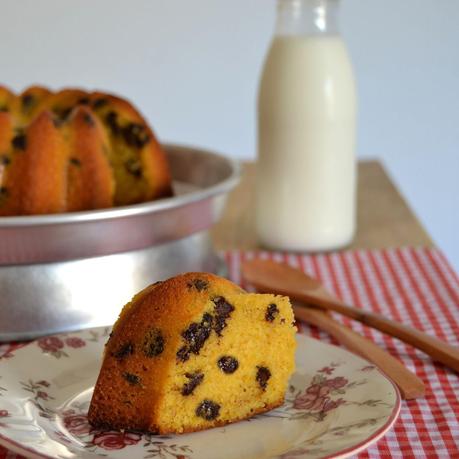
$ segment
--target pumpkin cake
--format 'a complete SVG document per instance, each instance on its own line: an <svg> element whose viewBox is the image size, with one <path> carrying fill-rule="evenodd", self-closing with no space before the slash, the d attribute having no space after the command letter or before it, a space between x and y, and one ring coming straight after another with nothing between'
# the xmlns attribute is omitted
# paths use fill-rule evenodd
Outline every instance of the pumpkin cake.
<svg viewBox="0 0 459 459"><path fill-rule="evenodd" d="M17 96L5 87L0 87L0 216L48 214L99 209L138 203L172 195L170 173L165 155L147 122L129 102L116 96L99 92L89 92L79 89L65 89L54 93L45 88L33 86Z"/></svg>
<svg viewBox="0 0 459 459"><path fill-rule="evenodd" d="M102 365L91 402L88 417L91 424L97 427L146 431L160 434L190 432L228 424L272 409L282 404L287 387L288 380L294 369L295 331L293 314L288 298L274 295L247 293L228 280L206 273L188 273L149 286L137 295L123 309L107 343Z"/></svg>

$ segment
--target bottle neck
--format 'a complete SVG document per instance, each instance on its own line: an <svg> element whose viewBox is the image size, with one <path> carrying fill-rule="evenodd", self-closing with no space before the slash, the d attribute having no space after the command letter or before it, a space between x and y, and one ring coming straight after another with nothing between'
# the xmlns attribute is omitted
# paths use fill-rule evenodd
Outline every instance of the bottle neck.
<svg viewBox="0 0 459 459"><path fill-rule="evenodd" d="M288 36L303 35L335 35L339 34L338 25L338 12L339 0L277 0L277 12L276 35Z"/></svg>

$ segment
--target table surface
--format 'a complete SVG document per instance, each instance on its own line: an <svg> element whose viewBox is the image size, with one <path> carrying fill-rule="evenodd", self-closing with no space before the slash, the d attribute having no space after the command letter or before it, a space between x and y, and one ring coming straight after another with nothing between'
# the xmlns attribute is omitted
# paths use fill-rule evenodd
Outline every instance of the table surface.
<svg viewBox="0 0 459 459"><path fill-rule="evenodd" d="M381 163L375 160L359 161L358 168L358 184L357 231L355 239L348 249L372 249L408 246L419 246L430 247L434 245L432 240L391 180ZM215 247L220 250L235 249L255 249L259 247L255 230L254 217L254 188L256 169L256 163L244 163L241 183L230 195L225 209L221 219L213 229L212 234Z"/></svg>

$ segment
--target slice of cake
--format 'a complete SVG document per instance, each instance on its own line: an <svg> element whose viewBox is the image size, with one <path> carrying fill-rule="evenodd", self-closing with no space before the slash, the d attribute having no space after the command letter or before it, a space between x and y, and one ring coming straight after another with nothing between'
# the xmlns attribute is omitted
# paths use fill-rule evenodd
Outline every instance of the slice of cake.
<svg viewBox="0 0 459 459"><path fill-rule="evenodd" d="M98 427L147 431L164 434L196 431L226 424L267 411L282 404L290 375L294 369L295 331L293 314L288 298L274 295L247 293L228 280L206 273L187 273L150 286L138 294L123 309L107 344L101 370L95 388L88 415L91 424Z"/></svg>

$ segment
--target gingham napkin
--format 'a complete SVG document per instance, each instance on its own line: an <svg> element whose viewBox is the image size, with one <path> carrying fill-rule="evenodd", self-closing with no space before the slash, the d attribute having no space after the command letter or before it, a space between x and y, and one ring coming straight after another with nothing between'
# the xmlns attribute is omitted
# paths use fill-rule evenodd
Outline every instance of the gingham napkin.
<svg viewBox="0 0 459 459"><path fill-rule="evenodd" d="M348 303L379 313L417 328L459 346L459 279L439 250L425 248L405 248L401 249L351 251L315 256L262 252L229 251L225 253L230 279L241 284L240 264L243 259L257 257L287 262L322 280L329 290ZM393 429L375 444L357 457L362 458L459 457L459 375L434 362L425 354L397 340L344 317L334 315L337 319L372 340L398 358L426 383L426 398L403 403L400 417ZM338 344L325 333L303 324L300 331L332 344ZM0 447L0 459L16 459L20 457ZM2 345L0 349L0 359L5 358L15 345Z"/></svg>

